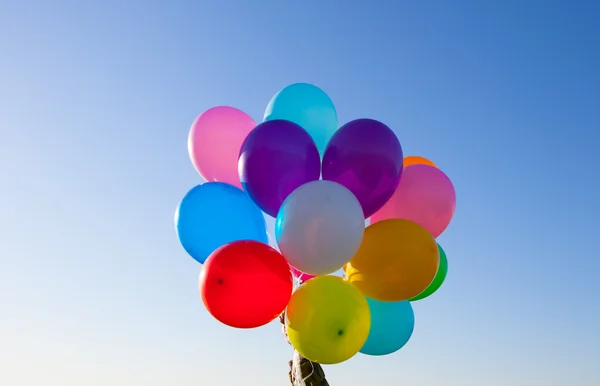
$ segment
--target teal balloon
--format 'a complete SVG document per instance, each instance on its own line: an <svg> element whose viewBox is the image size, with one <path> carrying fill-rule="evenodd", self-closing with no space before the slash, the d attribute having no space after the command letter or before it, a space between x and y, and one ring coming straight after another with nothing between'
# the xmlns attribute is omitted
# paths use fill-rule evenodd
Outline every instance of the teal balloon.
<svg viewBox="0 0 600 386"><path fill-rule="evenodd" d="M203 264L213 251L222 246L231 242L242 240L252 240L268 244L268 238L265 219L262 212L246 193L240 189L230 184L219 182L207 182L191 189L184 197L177 208L175 215L175 223L177 235L182 246L191 257Z"/></svg>
<svg viewBox="0 0 600 386"><path fill-rule="evenodd" d="M328 95L318 87L307 83L295 83L284 88L271 98L264 115L264 121L279 119L287 120L298 124L308 132L314 141L322 157L328 142L338 128L338 119L336 110L332 101Z"/></svg>
<svg viewBox="0 0 600 386"><path fill-rule="evenodd" d="M409 301L393 302L382 302L367 298L371 314L371 327L369 335L366 342L360 351L363 354L374 356L378 356L387 355L395 352L402 348L409 340L413 333L415 320L413 309Z"/></svg>

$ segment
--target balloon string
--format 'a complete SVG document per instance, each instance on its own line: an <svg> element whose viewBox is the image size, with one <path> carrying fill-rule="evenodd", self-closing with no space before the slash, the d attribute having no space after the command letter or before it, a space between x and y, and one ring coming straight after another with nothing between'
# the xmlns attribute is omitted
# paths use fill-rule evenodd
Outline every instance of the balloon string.
<svg viewBox="0 0 600 386"><path fill-rule="evenodd" d="M314 375L315 370L314 365L310 360L311 372L305 377L302 376L302 372L301 363L302 358L299 352L295 349L293 350L292 369L292 378L295 386L306 386L306 380L310 379L310 377ZM295 291L299 288L302 283L301 278L293 275L293 290ZM285 320L285 312L282 319L283 325L282 331L287 342L291 345L287 332L287 328Z"/></svg>
<svg viewBox="0 0 600 386"><path fill-rule="evenodd" d="M293 348L293 356L291 364L291 378L293 386L305 386L305 379L302 379L301 369L300 362L300 355L297 350ZM290 341L287 332L287 327L285 323L285 312L281 316L281 320L283 324L282 328L282 332L284 337L288 344L293 347Z"/></svg>
<svg viewBox="0 0 600 386"><path fill-rule="evenodd" d="M308 361L311 366L311 371L306 377L302 377L301 362L302 358L298 351L294 349L294 354L292 363L293 371L294 386L306 386L306 380L310 379L314 375L315 369L314 365L312 361Z"/></svg>
<svg viewBox="0 0 600 386"><path fill-rule="evenodd" d="M305 383L303 378L302 380L302 375L300 363L300 355L298 351L294 350L292 364L292 377L294 381L294 386L305 386Z"/></svg>

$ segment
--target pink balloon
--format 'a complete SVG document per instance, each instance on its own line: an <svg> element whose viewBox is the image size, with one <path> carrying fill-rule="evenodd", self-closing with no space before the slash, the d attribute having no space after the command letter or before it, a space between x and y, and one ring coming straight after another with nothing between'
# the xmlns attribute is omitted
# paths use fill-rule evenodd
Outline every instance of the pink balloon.
<svg viewBox="0 0 600 386"><path fill-rule="evenodd" d="M290 269L293 275L297 278L304 282L313 278L317 276L309 274L308 274L298 270L292 266L290 266Z"/></svg>
<svg viewBox="0 0 600 386"><path fill-rule="evenodd" d="M241 146L250 131L256 127L255 121L243 111L233 107L219 106L207 110L198 116L191 126L188 138L188 153L195 168L204 179L209 182L223 182L242 188L238 173L238 159Z"/></svg>
<svg viewBox="0 0 600 386"><path fill-rule="evenodd" d="M371 224L384 220L396 218L410 220L425 227L435 239L446 229L453 217L456 205L456 194L453 184L444 172L430 165L416 164L405 167L400 182L393 195L383 207L371 217Z"/></svg>

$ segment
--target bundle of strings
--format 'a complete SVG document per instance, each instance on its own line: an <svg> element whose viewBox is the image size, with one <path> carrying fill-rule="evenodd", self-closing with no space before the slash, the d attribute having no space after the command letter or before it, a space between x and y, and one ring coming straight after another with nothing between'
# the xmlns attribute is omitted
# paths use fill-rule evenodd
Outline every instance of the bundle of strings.
<svg viewBox="0 0 600 386"><path fill-rule="evenodd" d="M290 381L293 386L329 386L324 373L320 366L305 358L295 349L294 350L293 357L290 363ZM287 332L284 312L280 319L283 325L282 330L284 336L287 342L291 345ZM302 282L294 277L294 289L297 289Z"/></svg>
<svg viewBox="0 0 600 386"><path fill-rule="evenodd" d="M298 351L294 349L292 361L290 361L290 381L293 386L327 386L327 384L321 369L319 376L314 379L316 374L315 372L316 368L314 363L302 357ZM287 342L291 344L288 337L285 323L282 328L284 336Z"/></svg>

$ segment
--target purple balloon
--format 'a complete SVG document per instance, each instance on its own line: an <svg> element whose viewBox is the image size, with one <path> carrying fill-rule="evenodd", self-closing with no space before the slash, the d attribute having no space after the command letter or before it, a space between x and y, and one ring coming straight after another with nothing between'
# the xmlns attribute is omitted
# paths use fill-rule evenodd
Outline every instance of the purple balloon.
<svg viewBox="0 0 600 386"><path fill-rule="evenodd" d="M320 155L315 143L309 134L301 126L286 120L271 120L260 124L250 132L241 147L238 164L238 169L243 188L252 199L263 211L271 216L276 217L283 202L292 191L310 181L319 180L321 171Z"/></svg>
<svg viewBox="0 0 600 386"><path fill-rule="evenodd" d="M390 128L381 122L371 119L357 119L346 124L337 131L330 140L326 148L323 158L322 175L323 179L338 182L353 192L361 204L365 217L369 217L382 207L392 196L401 178L403 167L403 152L398 138Z"/></svg>

